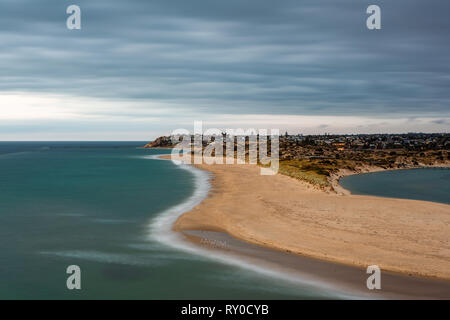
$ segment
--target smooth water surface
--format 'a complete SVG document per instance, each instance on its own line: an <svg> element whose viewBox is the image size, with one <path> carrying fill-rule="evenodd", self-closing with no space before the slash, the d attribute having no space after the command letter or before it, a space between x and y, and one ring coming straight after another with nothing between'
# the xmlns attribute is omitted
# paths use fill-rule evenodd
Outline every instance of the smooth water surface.
<svg viewBox="0 0 450 320"><path fill-rule="evenodd" d="M168 161L152 160L149 156L168 152L165 150L136 149L145 142L0 142L0 299L7 299L129 299L288 299L324 297L313 289L270 278L235 266L227 265L211 259L173 248L153 239L149 235L151 222L165 210L181 203L190 197L195 189L194 175ZM66 268L70 265L78 265L81 269L81 290L68 290L66 286Z"/></svg>

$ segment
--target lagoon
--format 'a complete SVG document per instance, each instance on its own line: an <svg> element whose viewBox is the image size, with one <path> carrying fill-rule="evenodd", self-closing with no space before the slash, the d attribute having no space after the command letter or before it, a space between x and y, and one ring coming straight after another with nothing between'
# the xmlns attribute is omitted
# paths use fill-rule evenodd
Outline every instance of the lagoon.
<svg viewBox="0 0 450 320"><path fill-rule="evenodd" d="M437 202L450 204L450 170L438 168L419 168L417 169L391 170L387 171L360 174L343 177L340 181L341 186L355 194L364 195L369 195L394 198L399 198L420 200Z"/></svg>

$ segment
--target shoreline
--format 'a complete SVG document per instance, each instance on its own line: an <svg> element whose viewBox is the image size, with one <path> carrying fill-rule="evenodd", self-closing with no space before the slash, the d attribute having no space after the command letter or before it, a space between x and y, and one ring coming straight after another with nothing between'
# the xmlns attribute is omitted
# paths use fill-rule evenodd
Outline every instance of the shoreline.
<svg viewBox="0 0 450 320"><path fill-rule="evenodd" d="M230 167L225 165L216 166L195 165L195 167L208 171L213 174L212 183L212 189L207 198L192 210L183 214L175 221L173 229L181 233L191 241L193 236L187 237L186 232L197 231L212 231L225 233L237 240L252 245L256 245L262 248L267 248L278 253L289 252L296 256L317 261L331 263L334 269L340 269L348 267L355 267L361 270L364 264L357 260L351 261L343 261L336 258L323 252L318 256L315 251L307 250L299 250L295 247L291 247L285 243L280 243L265 241L269 239L261 239L261 234L255 234L255 230L250 230L256 226L243 227L240 221L229 221L225 216L213 218L214 214L208 214L208 211L214 211L215 205L207 204L205 208L200 208L213 199L221 192L219 184L224 181L218 181L216 179L223 180L224 167ZM419 272L412 272L408 269L404 270L383 265L379 265L384 273L386 269L396 277L404 277L405 273L410 275L406 277L407 281L401 281L405 294L411 291L411 279L431 281L435 289L440 286L446 287L444 295L435 294L425 295L425 297L434 296L440 298L450 298L450 291L448 291L449 277L445 273L443 278L438 272L438 276ZM318 197L328 196L328 200L342 198L342 196L335 196L327 194L323 191L316 190L312 187L305 186L304 183L289 177L278 175L280 179L294 183L298 187L303 188L303 192L307 191L307 195ZM249 165L232 165L232 169L238 169L240 177L249 171L255 171L256 168ZM430 205L430 203L412 200L392 199L387 202L407 202L414 205L421 204ZM387 200L384 198L368 197L378 202ZM352 285L347 281L336 281L343 285ZM368 198L359 196L348 196L351 198ZM220 172L213 172L218 168L223 170ZM237 199L231 203L238 203L240 199ZM386 291L382 295L390 295ZM423 286L415 289L419 290L424 287ZM447 213L448 207L444 205ZM199 216L199 210L203 212ZM410 277L411 274L418 277ZM166 155L166 159L171 157Z"/></svg>
<svg viewBox="0 0 450 320"><path fill-rule="evenodd" d="M326 284L320 279L297 278L298 274L287 274L283 273L278 270L280 266L270 265L265 261L257 259L258 264L254 264L254 260L249 254L241 255L238 250L220 250L220 248L214 247L202 246L202 240L206 240L206 238L199 238L186 232L174 232L173 227L176 220L182 215L187 212L207 198L211 189L210 179L213 177L207 171L198 169L191 165L175 161L175 165L179 165L185 170L191 171L194 174L197 184L193 195L184 202L168 209L164 211L157 217L152 220L149 226L150 230L150 237L154 240L165 244L175 249L184 251L210 259L214 261L252 271L264 276L285 281L288 283L298 283L304 286L309 286L312 292L318 296L329 299L331 295L338 298L349 298L360 299L362 295L358 294L353 295L344 293L336 288L334 284ZM159 160L170 160L170 154L164 155L151 155L148 159ZM265 249L271 252L278 253L277 251L269 249ZM218 240L210 239L213 244ZM222 233L220 234L230 237L228 234ZM242 242L245 246L250 244ZM258 250L263 248L258 246Z"/></svg>
<svg viewBox="0 0 450 320"><path fill-rule="evenodd" d="M356 266L339 264L335 262L308 257L273 249L243 241L223 232L198 230L179 231L186 240L208 252L223 254L231 258L239 259L246 263L272 271L271 276L310 288L316 294L322 295L326 298L333 297L337 299L374 299L378 300L389 299L450 299L450 283L443 283L436 279L410 276L403 274L387 271L382 271L382 290L367 290L366 283L368 275L365 270Z"/></svg>

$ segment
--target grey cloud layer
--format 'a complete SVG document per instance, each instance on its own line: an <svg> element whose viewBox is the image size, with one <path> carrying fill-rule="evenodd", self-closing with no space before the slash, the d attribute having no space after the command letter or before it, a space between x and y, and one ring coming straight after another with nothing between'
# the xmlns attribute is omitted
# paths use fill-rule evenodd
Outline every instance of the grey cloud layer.
<svg viewBox="0 0 450 320"><path fill-rule="evenodd" d="M389 1L332 0L290 1L261 0L243 1L194 0L126 1L89 0L63 1L0 0L0 90L54 93L98 97L170 102L171 105L189 106L193 112L263 114L368 115L389 114L415 116L450 115L450 3L446 1L403 0ZM65 28L65 7L74 3L80 5L82 12L82 31L70 31ZM382 9L382 30L373 32L365 28L365 10L369 4L378 4Z"/></svg>

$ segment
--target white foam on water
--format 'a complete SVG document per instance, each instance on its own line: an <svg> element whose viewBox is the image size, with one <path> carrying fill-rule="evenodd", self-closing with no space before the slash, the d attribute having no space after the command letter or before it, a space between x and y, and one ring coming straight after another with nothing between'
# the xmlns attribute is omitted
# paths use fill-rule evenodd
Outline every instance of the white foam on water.
<svg viewBox="0 0 450 320"><path fill-rule="evenodd" d="M139 266L159 266L167 264L167 261L163 261L162 259L154 259L153 256L151 260L147 257L138 257L135 255L127 254L107 253L98 251L86 250L68 250L64 251L43 251L39 252L39 254L56 256L65 258L78 259L103 263L114 264L126 265Z"/></svg>
<svg viewBox="0 0 450 320"><path fill-rule="evenodd" d="M211 175L207 172L196 168L194 166L177 161L163 159L159 158L162 154L145 156L145 158L153 160L171 161L180 168L187 170L194 175L195 183L195 190L192 196L182 203L172 207L162 212L150 221L148 238L151 240L156 241L175 249L180 250L229 265L235 266L277 279L281 279L291 283L294 282L308 287L316 293L325 297L349 299L365 299L360 296L346 293L335 285L321 281L314 280L307 276L301 277L283 273L267 266L258 266L246 261L242 258L235 255L224 252L205 249L189 242L179 233L172 230L172 227L176 220L184 213L190 211L208 196L210 188L210 179Z"/></svg>
<svg viewBox="0 0 450 320"><path fill-rule="evenodd" d="M13 157L19 155L27 154L33 152L31 151L23 151L19 152L15 152L0 154L0 158L6 158Z"/></svg>
<svg viewBox="0 0 450 320"><path fill-rule="evenodd" d="M134 220L118 219L110 219L96 218L91 220L96 223L107 224L121 224L132 223L136 222Z"/></svg>

